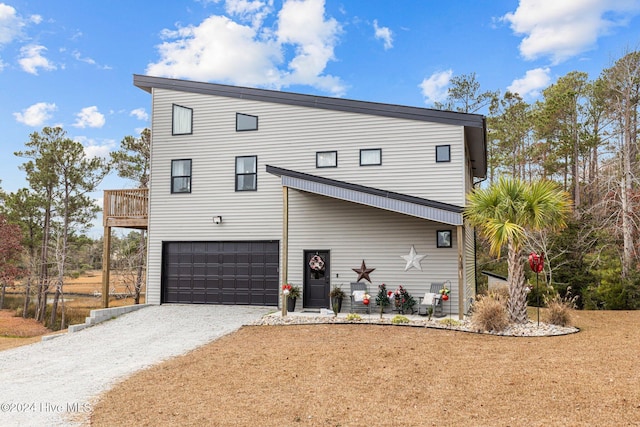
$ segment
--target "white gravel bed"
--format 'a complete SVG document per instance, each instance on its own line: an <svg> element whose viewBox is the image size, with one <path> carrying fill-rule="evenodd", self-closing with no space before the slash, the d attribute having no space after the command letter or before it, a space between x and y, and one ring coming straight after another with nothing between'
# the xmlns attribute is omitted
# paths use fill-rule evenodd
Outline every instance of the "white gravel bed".
<svg viewBox="0 0 640 427"><path fill-rule="evenodd" d="M57 338L0 352L0 426L65 426L82 425L86 420L98 395L111 387L117 382L140 370L172 357L180 355L236 330L268 313L271 309L265 307L204 305L164 305L150 306L76 333L64 334Z"/></svg>
<svg viewBox="0 0 640 427"><path fill-rule="evenodd" d="M530 321L525 324L512 324L503 331L498 332L492 331L480 331L473 327L470 321L445 318L435 318L429 319L425 317L413 315L405 315L409 322L396 325L405 326L435 328L477 333L483 333L502 336L529 337L535 337L564 335L578 332L579 328L571 327L564 327L540 322ZM392 319L394 315L384 314L382 319L377 313L366 314L358 313L361 319L357 320L347 320L347 315L342 313L337 316L331 315L315 315L308 313L299 313L293 312L284 317L279 313L273 313L251 323L253 325L290 325L332 323L349 324L369 324L392 325Z"/></svg>

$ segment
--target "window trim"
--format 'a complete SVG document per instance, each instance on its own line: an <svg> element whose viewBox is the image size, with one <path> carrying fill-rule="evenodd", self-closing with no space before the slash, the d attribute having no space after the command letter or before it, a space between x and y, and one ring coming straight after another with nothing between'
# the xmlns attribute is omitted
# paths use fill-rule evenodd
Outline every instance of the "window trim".
<svg viewBox="0 0 640 427"><path fill-rule="evenodd" d="M171 194L190 194L192 191L192 183L193 167L193 163L192 159L171 159L171 173L170 190ZM173 169L174 162L182 162L187 160L189 163L189 170L190 174L186 175L174 176L173 173L174 167ZM174 191L174 178L188 178L188 191Z"/></svg>
<svg viewBox="0 0 640 427"><path fill-rule="evenodd" d="M360 149L359 164L361 166L381 166L382 164L382 149L380 148L371 148L367 149ZM379 163L364 163L363 165L363 157L362 159L363 152L367 152L368 151L378 151L379 153Z"/></svg>
<svg viewBox="0 0 640 427"><path fill-rule="evenodd" d="M236 112L236 132L244 132L257 131L259 128L259 117L257 116L241 113ZM243 116L255 118L256 120L256 124L255 129L251 128L252 129L239 129L238 126L238 118L239 116Z"/></svg>
<svg viewBox="0 0 640 427"><path fill-rule="evenodd" d="M173 103L172 106L172 136L185 135L192 135L193 133L193 108L187 107L177 104ZM175 128L175 107L179 107L190 111L190 131L188 132L180 133L176 133Z"/></svg>
<svg viewBox="0 0 640 427"><path fill-rule="evenodd" d="M244 156L236 156L234 166L234 184L236 192L253 191L257 191L258 182L257 178L258 176L258 155L246 155ZM255 161L255 172L251 173L238 173L238 158L253 158ZM238 176L249 176L254 174L255 178L255 188L249 189L238 189Z"/></svg>
<svg viewBox="0 0 640 427"><path fill-rule="evenodd" d="M320 151L316 152L316 168L337 168L338 164L338 152L335 150L331 150L327 151ZM322 154L327 154L332 152L335 156L334 161L335 159L335 161L333 165L329 165L321 166L319 163L319 155Z"/></svg>
<svg viewBox="0 0 640 427"><path fill-rule="evenodd" d="M445 145L437 145L435 149L435 151L436 163L440 163L451 162L451 145L447 144ZM446 160L443 160L439 159L438 154L438 149L445 147L448 149L447 154L448 155Z"/></svg>

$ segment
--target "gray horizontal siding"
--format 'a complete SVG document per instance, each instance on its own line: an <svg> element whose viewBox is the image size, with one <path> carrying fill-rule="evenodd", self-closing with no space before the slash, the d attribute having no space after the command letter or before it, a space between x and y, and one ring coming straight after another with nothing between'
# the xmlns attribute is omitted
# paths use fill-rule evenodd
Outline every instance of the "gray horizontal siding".
<svg viewBox="0 0 640 427"><path fill-rule="evenodd" d="M160 299L160 270L162 242L174 240L282 240L282 184L280 178L265 172L266 164L460 206L464 204L465 165L464 164L463 127L439 123L424 122L271 103L153 89L152 127L153 125L150 196L148 297L150 303L158 303ZM235 156L258 155L258 192L235 192ZM170 194L171 163L172 159L192 159L192 192L188 194ZM171 107L173 102L193 109L193 135L171 136ZM235 132L235 113L251 114L259 117L259 130L254 132ZM382 166L359 167L359 151L363 148L382 148ZM338 168L316 169L315 152L338 150ZM447 163L435 163L435 145L450 144L452 161ZM223 223L215 226L211 218L216 215L223 216ZM452 222L443 218L442 222Z"/></svg>

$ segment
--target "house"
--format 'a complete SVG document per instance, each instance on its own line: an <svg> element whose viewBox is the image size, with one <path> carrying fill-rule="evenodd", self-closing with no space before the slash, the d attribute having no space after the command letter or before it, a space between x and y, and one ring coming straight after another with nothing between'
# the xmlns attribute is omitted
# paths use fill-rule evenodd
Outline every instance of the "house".
<svg viewBox="0 0 640 427"><path fill-rule="evenodd" d="M479 115L164 78L134 75L134 85L151 94L152 116L151 180L149 185L147 303L180 303L280 305L280 284L293 283L302 288L302 308L309 309L329 308L328 290L335 285L349 293L349 283L359 279L369 284L369 293L375 296L378 285L385 283L391 291L401 284L415 297L425 294L432 282L447 282L451 290L449 310L462 316L475 292L474 231L465 225L462 214L466 194L486 172L486 119Z"/></svg>

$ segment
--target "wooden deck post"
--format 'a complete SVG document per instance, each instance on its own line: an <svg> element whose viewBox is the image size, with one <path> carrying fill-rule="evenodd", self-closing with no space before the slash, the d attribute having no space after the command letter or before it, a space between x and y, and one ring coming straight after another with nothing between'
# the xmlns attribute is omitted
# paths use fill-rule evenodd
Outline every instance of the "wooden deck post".
<svg viewBox="0 0 640 427"><path fill-rule="evenodd" d="M287 283L288 277L288 219L289 215L288 208L288 187L283 186L283 221L282 244L282 279L283 283ZM282 294L282 316L287 316L287 298ZM280 284L279 286L280 290L281 288Z"/></svg>
<svg viewBox="0 0 640 427"><path fill-rule="evenodd" d="M458 302L459 320L464 320L464 297L465 293L464 274L464 243L463 234L464 226L457 226L456 233L457 240L458 260Z"/></svg>
<svg viewBox="0 0 640 427"><path fill-rule="evenodd" d="M102 273L102 304L103 308L109 308L109 293L110 271L110 257L111 235L111 227L105 225L104 229L103 242L103 250Z"/></svg>

